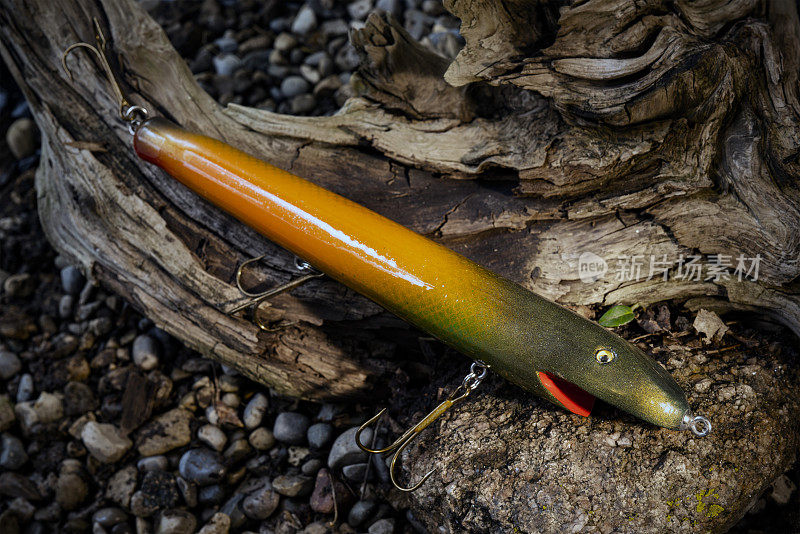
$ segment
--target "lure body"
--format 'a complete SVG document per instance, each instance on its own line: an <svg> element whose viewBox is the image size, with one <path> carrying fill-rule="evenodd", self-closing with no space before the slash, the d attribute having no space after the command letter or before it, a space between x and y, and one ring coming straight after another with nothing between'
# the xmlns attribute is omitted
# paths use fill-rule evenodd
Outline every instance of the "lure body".
<svg viewBox="0 0 800 534"><path fill-rule="evenodd" d="M189 132L166 120L157 118L146 121L134 135L135 150L142 158L157 165L202 196L310 264L468 356L481 361L508 380L577 413L588 415L594 395L653 424L670 428L683 428L690 407L675 380L655 361L613 333L501 277L458 254L362 206L212 138ZM602 364L595 355L601 349L613 351L614 360Z"/></svg>

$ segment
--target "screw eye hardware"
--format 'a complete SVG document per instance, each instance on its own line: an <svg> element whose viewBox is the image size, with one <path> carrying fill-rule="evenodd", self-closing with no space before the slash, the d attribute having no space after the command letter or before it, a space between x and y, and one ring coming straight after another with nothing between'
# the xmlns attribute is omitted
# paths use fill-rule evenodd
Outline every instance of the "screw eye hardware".
<svg viewBox="0 0 800 534"><path fill-rule="evenodd" d="M601 364L607 364L615 359L616 355L612 350L605 348L601 348L596 350L595 355L596 360Z"/></svg>

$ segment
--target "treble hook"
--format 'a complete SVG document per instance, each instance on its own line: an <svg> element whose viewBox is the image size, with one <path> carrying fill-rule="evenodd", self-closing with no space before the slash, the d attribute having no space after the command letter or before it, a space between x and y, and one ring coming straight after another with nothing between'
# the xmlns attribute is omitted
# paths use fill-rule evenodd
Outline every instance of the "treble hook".
<svg viewBox="0 0 800 534"><path fill-rule="evenodd" d="M70 82L75 82L72 72L67 65L66 59L71 52L79 48L84 48L92 52L98 59L110 83L119 106L119 115L121 119L129 123L129 128L132 134L149 117L146 109L140 106L130 104L123 91L119 81L107 58L107 41L103 33L98 19L94 16L93 21L95 32L96 46L83 42L74 43L62 53L61 62L63 68L69 78Z"/></svg>
<svg viewBox="0 0 800 534"><path fill-rule="evenodd" d="M261 256L244 261L237 268L235 276L235 282L239 291L250 299L244 303L228 311L227 314L232 315L246 308L251 308L252 312L253 322L261 329L267 331L274 331L274 329L262 323L258 316L257 312L261 303L271 298L294 289L313 279L324 276L324 273L317 270L307 262L298 258L295 259L295 267L298 271L303 272L307 271L309 273L278 286L259 293L251 292L243 287L241 279L245 268L251 264L260 261L266 256L261 254Z"/></svg>
<svg viewBox="0 0 800 534"><path fill-rule="evenodd" d="M470 373L466 375L462 383L441 403L415 425L410 428L392 444L384 448L378 449L371 449L362 443L361 435L366 428L377 420L386 412L386 408L382 409L374 416L361 425L355 435L356 444L362 450L370 454L381 454L395 451L390 464L389 472L392 483L399 490L405 492L412 492L418 489L436 470L435 468L426 473L417 483L410 487L401 486L397 481L395 475L395 469L398 458L413 440L426 428L456 404L465 399L478 387L487 375L489 366L481 362L474 362L470 367Z"/></svg>

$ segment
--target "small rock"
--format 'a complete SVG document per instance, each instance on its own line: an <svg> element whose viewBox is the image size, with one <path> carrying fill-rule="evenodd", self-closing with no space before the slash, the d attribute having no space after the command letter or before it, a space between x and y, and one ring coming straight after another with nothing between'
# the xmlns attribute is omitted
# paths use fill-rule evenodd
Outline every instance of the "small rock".
<svg viewBox="0 0 800 534"><path fill-rule="evenodd" d="M34 391L34 384L32 374L24 373L21 378L18 386L16 399L18 403L28 401L32 399Z"/></svg>
<svg viewBox="0 0 800 534"><path fill-rule="evenodd" d="M423 35L427 34L434 21L434 18L420 11L412 9L405 12L405 22L404 27L415 40L420 40Z"/></svg>
<svg viewBox="0 0 800 534"><path fill-rule="evenodd" d="M347 5L347 9L348 13L352 19L357 20L364 20L369 13L372 9L372 0L356 0L351 2Z"/></svg>
<svg viewBox="0 0 800 534"><path fill-rule="evenodd" d="M260 487L245 497L242 503L242 508L247 517L256 520L263 520L269 517L277 508L280 502L280 496L273 490L269 481L264 480Z"/></svg>
<svg viewBox="0 0 800 534"><path fill-rule="evenodd" d="M127 466L114 474L109 480L106 487L105 497L125 508L129 508L131 498L136 488L138 472L134 466Z"/></svg>
<svg viewBox="0 0 800 534"><path fill-rule="evenodd" d="M358 527L367 521L372 515L376 508L375 502L367 500L360 500L353 505L348 515L348 524L354 527Z"/></svg>
<svg viewBox="0 0 800 534"><path fill-rule="evenodd" d="M714 340L720 341L729 329L715 312L704 309L700 309L694 322L693 326L697 332L703 334L705 341L710 342Z"/></svg>
<svg viewBox="0 0 800 534"><path fill-rule="evenodd" d="M86 498L88 494L88 487L85 480L81 475L82 468L80 463L76 460L65 460L62 464L55 486L55 496L56 500L63 510L72 510L78 507Z"/></svg>
<svg viewBox="0 0 800 534"><path fill-rule="evenodd" d="M5 431L13 424L16 419L13 406L9 399L5 396L0 396L0 431Z"/></svg>
<svg viewBox="0 0 800 534"><path fill-rule="evenodd" d="M311 84L315 84L319 82L321 78L320 74L317 69L307 64L304 64L299 67L300 74Z"/></svg>
<svg viewBox="0 0 800 534"><path fill-rule="evenodd" d="M784 505L788 504L794 491L797 489L795 484L789 477L784 474L779 477L773 482L770 496L774 501L780 505Z"/></svg>
<svg viewBox="0 0 800 534"><path fill-rule="evenodd" d="M114 463L121 459L125 454L133 445L132 441L123 435L119 429L115 426L110 424L105 424L90 421L84 427L81 433L81 437L84 444L92 456L102 463Z"/></svg>
<svg viewBox="0 0 800 534"><path fill-rule="evenodd" d="M187 511L177 510L165 510L159 516L155 524L155 534L193 534L197 527L197 521L194 515Z"/></svg>
<svg viewBox="0 0 800 534"><path fill-rule="evenodd" d="M234 54L224 54L213 58L213 63L215 71L219 76L229 77L238 69L242 67L242 60Z"/></svg>
<svg viewBox="0 0 800 534"><path fill-rule="evenodd" d="M3 289L8 296L12 298L24 298L29 296L32 294L36 287L35 279L28 273L19 273L7 277L3 282Z"/></svg>
<svg viewBox="0 0 800 534"><path fill-rule="evenodd" d="M291 113L296 115L308 113L314 110L317 104L315 97L310 94L301 94L291 99L290 108Z"/></svg>
<svg viewBox="0 0 800 534"><path fill-rule="evenodd" d="M394 534L395 528L395 524L393 519L385 518L387 519L381 519L372 524L369 528L368 531L369 534Z"/></svg>
<svg viewBox="0 0 800 534"><path fill-rule="evenodd" d="M253 429L259 426L261 423L268 406L268 399L263 393L256 393L246 406L243 415L243 422L248 429Z"/></svg>
<svg viewBox="0 0 800 534"><path fill-rule="evenodd" d="M313 490L309 501L311 509L316 512L324 514L328 514L333 512L335 508L334 497L331 483L332 479L330 473L327 469L321 469L316 476Z"/></svg>
<svg viewBox="0 0 800 534"><path fill-rule="evenodd" d="M184 500L188 507L192 508L197 505L197 484L190 482L179 476L176 479L177 486Z"/></svg>
<svg viewBox="0 0 800 534"><path fill-rule="evenodd" d="M131 354L134 363L145 371L149 371L157 367L159 362L158 349L157 341L153 338L147 335L139 335L134 340Z"/></svg>
<svg viewBox="0 0 800 534"><path fill-rule="evenodd" d="M78 416L97 408L98 404L91 387L81 382L71 381L64 387L64 407L65 413L69 416Z"/></svg>
<svg viewBox="0 0 800 534"><path fill-rule="evenodd" d="M361 450L356 443L355 438L358 427L353 427L344 432L335 441L328 456L328 465L332 470L336 471L346 465L366 462L368 458L367 453ZM361 435L361 439L363 443L369 443L372 438L372 429L367 427Z"/></svg>
<svg viewBox="0 0 800 534"><path fill-rule="evenodd" d="M395 17L399 17L403 12L403 4L401 0L378 0L376 4L376 8L390 14L394 15Z"/></svg>
<svg viewBox="0 0 800 534"><path fill-rule="evenodd" d="M445 11L442 2L438 0L424 0L421 6L423 12L429 15L434 16L442 15Z"/></svg>
<svg viewBox="0 0 800 534"><path fill-rule="evenodd" d="M170 473L163 471L152 471L145 473L143 478L140 490L135 493L131 499L131 508L133 512L135 505L139 507L141 513L134 512L136 516L145 517L152 515L155 511L167 509L174 507L180 497L176 483L175 477Z"/></svg>
<svg viewBox="0 0 800 534"><path fill-rule="evenodd" d="M327 423L318 423L310 426L307 432L307 437L309 445L313 448L323 448L330 442L333 436L333 427Z"/></svg>
<svg viewBox="0 0 800 534"><path fill-rule="evenodd" d="M273 434L276 440L290 444L300 444L304 442L309 424L309 420L305 415L294 412L282 412L277 417L273 429Z"/></svg>
<svg viewBox="0 0 800 534"><path fill-rule="evenodd" d="M168 470L169 462L167 458L161 454L157 456L145 457L140 459L137 463L137 469L142 472L159 471L164 471Z"/></svg>
<svg viewBox="0 0 800 534"><path fill-rule="evenodd" d="M198 492L198 502L202 504L219 504L224 500L225 496L224 488L218 484L214 484L201 487Z"/></svg>
<svg viewBox="0 0 800 534"><path fill-rule="evenodd" d="M313 476L317 474L319 470L323 467L323 463L320 459L314 458L304 463L301 467L301 472L306 475Z"/></svg>
<svg viewBox="0 0 800 534"><path fill-rule="evenodd" d="M192 449L183 454L179 463L179 471L181 476L188 481L197 483L200 486L212 484L222 480L226 473L226 469L222 462L220 455L216 452L203 448Z"/></svg>
<svg viewBox="0 0 800 534"><path fill-rule="evenodd" d="M292 24L291 29L292 32L299 35L305 35L317 26L317 21L316 16L312 8L306 4L300 10L297 14Z"/></svg>
<svg viewBox="0 0 800 534"><path fill-rule="evenodd" d="M22 523L26 523L30 521L36 511L36 507L26 499L19 497L11 502L8 507L8 511L12 513L18 517ZM33 529L29 527L26 531L26 533L30 533Z"/></svg>
<svg viewBox="0 0 800 534"><path fill-rule="evenodd" d="M38 130L34 121L26 117L15 120L6 131L6 143L8 147L15 159L20 160L30 156L34 154L38 145Z"/></svg>
<svg viewBox="0 0 800 534"><path fill-rule="evenodd" d="M359 482L363 481L367 473L367 469L368 463L358 463L344 466L342 470L342 474L349 480L355 482Z"/></svg>
<svg viewBox="0 0 800 534"><path fill-rule="evenodd" d="M223 455L228 465L235 464L248 457L252 450L247 440L242 438L234 440L225 451Z"/></svg>
<svg viewBox="0 0 800 534"><path fill-rule="evenodd" d="M227 515L217 511L211 518L200 530L197 534L228 534L230 527L230 519Z"/></svg>
<svg viewBox="0 0 800 534"><path fill-rule="evenodd" d="M74 305L74 299L73 295L67 294L60 297L58 309L59 311L59 316L63 319L67 319L72 316Z"/></svg>
<svg viewBox="0 0 800 534"><path fill-rule="evenodd" d="M143 456L153 456L165 453L176 448L184 446L190 443L191 439L190 423L192 419L192 414L181 408L176 408L159 416L145 425L137 434L137 446L139 453Z"/></svg>
<svg viewBox="0 0 800 534"><path fill-rule="evenodd" d="M303 475L282 475L275 478L272 482L273 489L277 492L288 497L292 497L305 496L311 493L314 487L314 479Z"/></svg>
<svg viewBox="0 0 800 534"><path fill-rule="evenodd" d="M238 493L235 494L224 503L220 509L220 512L227 514L231 521L231 529L236 530L240 528L247 520L247 518L242 509L241 504L246 495Z"/></svg>
<svg viewBox="0 0 800 534"><path fill-rule="evenodd" d="M60 272L62 287L67 294L72 295L77 295L83 287L85 283L85 279L80 270L73 266L66 266Z"/></svg>
<svg viewBox="0 0 800 534"><path fill-rule="evenodd" d="M22 443L18 438L10 434L4 433L0 439L0 468L13 471L19 469L27 462L28 458Z"/></svg>
<svg viewBox="0 0 800 534"><path fill-rule="evenodd" d="M214 44L218 47L219 51L224 54L233 52L237 50L238 44L236 40L226 32L226 35L215 40L214 39Z"/></svg>
<svg viewBox="0 0 800 534"><path fill-rule="evenodd" d="M272 432L264 427L259 427L250 434L249 439L250 444L257 450L267 450L273 447L276 441Z"/></svg>
<svg viewBox="0 0 800 534"><path fill-rule="evenodd" d="M275 50L279 52L285 52L290 50L297 46L297 40L290 34L285 32L278 35L275 40L273 45Z"/></svg>
<svg viewBox="0 0 800 534"><path fill-rule="evenodd" d="M273 42L272 36L262 34L250 38L246 40L239 45L239 52L242 54L247 54L256 51L261 51L265 50L271 46Z"/></svg>
<svg viewBox="0 0 800 534"><path fill-rule="evenodd" d="M308 82L300 76L288 76L281 82L280 89L282 94L287 98L291 98L309 91L310 87Z"/></svg>
<svg viewBox="0 0 800 534"><path fill-rule="evenodd" d="M22 498L37 501L42 498L35 485L27 478L17 473L11 472L5 472L0 475L0 495L5 495L14 498Z"/></svg>
<svg viewBox="0 0 800 534"><path fill-rule="evenodd" d="M0 353L0 378L7 380L16 375L22 368L22 364L17 355L9 351L2 350Z"/></svg>
<svg viewBox="0 0 800 534"><path fill-rule="evenodd" d="M342 19L336 19L323 22L320 28L322 34L329 39L333 37L344 36L348 34L350 28L347 22Z"/></svg>
<svg viewBox="0 0 800 534"><path fill-rule="evenodd" d="M58 394L54 394L47 392L42 392L33 405L34 410L40 423L50 423L60 421L64 415L62 395Z"/></svg>
<svg viewBox="0 0 800 534"><path fill-rule="evenodd" d="M199 428L197 434L198 440L204 443L213 449L219 452L223 450L227 442L227 438L224 432L217 426L206 424Z"/></svg>
<svg viewBox="0 0 800 534"><path fill-rule="evenodd" d="M127 520L127 514L119 508L115 507L107 507L97 510L92 517L93 522L105 527L112 527Z"/></svg>

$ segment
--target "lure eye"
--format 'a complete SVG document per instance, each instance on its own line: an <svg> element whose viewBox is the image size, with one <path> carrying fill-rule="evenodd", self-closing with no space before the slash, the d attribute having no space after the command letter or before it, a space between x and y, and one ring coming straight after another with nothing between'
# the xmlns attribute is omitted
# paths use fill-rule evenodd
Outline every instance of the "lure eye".
<svg viewBox="0 0 800 534"><path fill-rule="evenodd" d="M595 355L596 360L601 364L605 364L609 363L615 359L616 355L614 351L606 348L601 348L596 350Z"/></svg>

